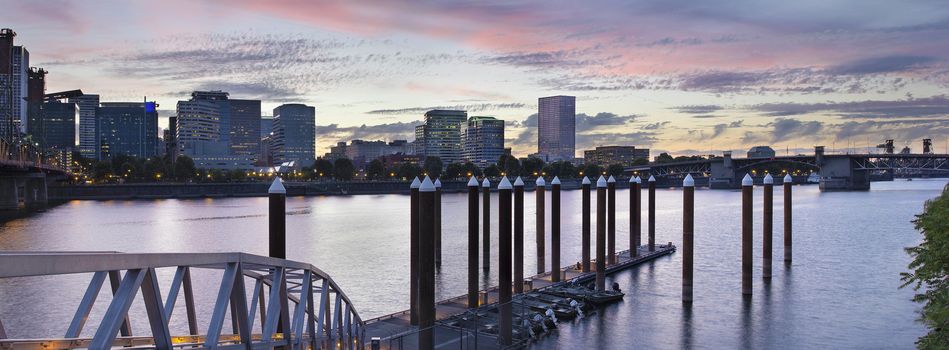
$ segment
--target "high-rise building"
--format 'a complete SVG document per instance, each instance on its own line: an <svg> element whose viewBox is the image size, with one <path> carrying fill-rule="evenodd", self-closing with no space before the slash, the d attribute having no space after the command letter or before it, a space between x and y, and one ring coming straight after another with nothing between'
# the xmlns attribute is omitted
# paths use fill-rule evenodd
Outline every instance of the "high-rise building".
<svg viewBox="0 0 949 350"><path fill-rule="evenodd" d="M124 155L143 158L155 156L158 151L158 121L157 104L153 102L102 102L96 112L97 126L97 159L107 160L119 155Z"/></svg>
<svg viewBox="0 0 949 350"><path fill-rule="evenodd" d="M597 147L593 150L588 150L584 151L584 163L589 164L593 164L607 166L615 164L619 164L628 166L638 159L649 160L650 149L641 148L637 148L633 146L602 146Z"/></svg>
<svg viewBox="0 0 949 350"><path fill-rule="evenodd" d="M467 112L458 110L432 110L425 113L424 124L416 126L416 154L422 157L439 157L444 165L461 162L462 158L461 132L462 126L467 121Z"/></svg>
<svg viewBox="0 0 949 350"><path fill-rule="evenodd" d="M260 144L261 122L261 100L250 100L232 99L228 101L230 112L229 132L230 138L229 144L231 153L237 155L243 155L255 158L258 156Z"/></svg>
<svg viewBox="0 0 949 350"><path fill-rule="evenodd" d="M71 152L75 147L75 122L77 115L77 109L75 103L63 103L58 101L52 100L37 105L33 110L27 124L28 128L27 132L38 145L39 147L47 149Z"/></svg>
<svg viewBox="0 0 949 350"><path fill-rule="evenodd" d="M68 102L76 104L78 109L79 121L79 149L81 157L90 158L96 158L96 111L99 106L100 96L95 94L84 94L77 97L69 97Z"/></svg>
<svg viewBox="0 0 949 350"><path fill-rule="evenodd" d="M168 158L173 160L177 158L179 149L177 142L177 116L169 116L168 127L164 132L163 138L165 143L164 156Z"/></svg>
<svg viewBox="0 0 949 350"><path fill-rule="evenodd" d="M315 160L316 146L316 124L315 107L299 104L285 104L273 109L273 134L270 147L273 151L273 159L275 164L295 162L297 166L311 166Z"/></svg>
<svg viewBox="0 0 949 350"><path fill-rule="evenodd" d="M12 91L14 99L12 111L20 132L26 132L26 126L28 122L28 103L26 99L28 90L29 52L22 46L14 46L12 54Z"/></svg>
<svg viewBox="0 0 949 350"><path fill-rule="evenodd" d="M538 123L538 155L547 161L564 160L573 161L575 157L576 107L574 96L552 96L539 98Z"/></svg>
<svg viewBox="0 0 949 350"><path fill-rule="evenodd" d="M229 107L221 103L227 99L227 93L217 92L208 92L194 91L190 100L186 101L179 101L177 105L177 112L176 139L181 152L189 156L196 155L197 149L206 147L205 143L216 142L225 142L222 137L225 133L222 126L222 120L226 117L224 111L229 111ZM226 148L226 144L220 146Z"/></svg>
<svg viewBox="0 0 949 350"><path fill-rule="evenodd" d="M4 28L0 30L0 136L7 138L13 137L22 116L22 97L25 96L25 92L14 93L14 89L22 89L22 84L14 84L15 75L12 64L14 60L14 39L16 34L12 29ZM19 106L19 113L14 113L15 105Z"/></svg>
<svg viewBox="0 0 949 350"><path fill-rule="evenodd" d="M504 154L504 121L492 117L478 116L473 116L466 122L465 127L462 131L462 136L463 160L467 162L471 162L482 168L497 162L500 156Z"/></svg>
<svg viewBox="0 0 949 350"><path fill-rule="evenodd" d="M344 142L338 142L336 146L330 147L330 152L325 154L323 158L332 161L342 158L346 158L352 160L356 169L362 169L371 161L386 155L397 154L414 154L414 146L406 140L396 140L388 143L382 140L374 141L357 140L351 140L349 145Z"/></svg>

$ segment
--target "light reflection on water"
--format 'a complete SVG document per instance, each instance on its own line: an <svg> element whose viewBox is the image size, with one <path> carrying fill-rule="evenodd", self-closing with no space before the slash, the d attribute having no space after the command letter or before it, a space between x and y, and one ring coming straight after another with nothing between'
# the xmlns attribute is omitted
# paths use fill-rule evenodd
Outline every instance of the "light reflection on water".
<svg viewBox="0 0 949 350"><path fill-rule="evenodd" d="M680 301L681 254L674 254L612 277L628 294L625 300L578 324L561 324L558 337L548 337L539 344L543 348L820 348L910 348L924 329L915 321L918 306L911 302L912 290L899 290L899 275L910 261L902 247L918 244L920 237L909 222L922 208L923 201L938 194L946 180L920 180L874 183L870 192L820 193L816 186L795 186L795 262L789 266L782 264L782 194L778 187L775 192L774 278L767 284L760 277L760 189L756 191L754 296L745 300L740 293L740 199L738 191L696 190L695 303L685 308ZM132 201L74 201L32 217L11 221L0 226L0 249L29 250L112 250L130 252L242 252L267 255L266 198L229 198L223 199ZM314 264L331 275L354 302L362 317L369 318L408 308L408 196L399 195L366 195L345 197L296 197L288 199L288 258ZM0 282L0 316L11 337L63 336L89 276L63 276L54 278L24 278ZM443 263L436 282L439 298L460 295L466 291L467 202L464 194L444 194ZM657 190L657 242L681 242L681 191ZM576 262L580 255L580 191L568 191L563 194L563 264ZM211 287L211 293L196 293L200 322L204 325L220 279L218 271L196 273L196 285ZM533 197L527 192L525 203L525 271L535 271ZM617 245L622 248L628 241L628 191L618 190ZM91 335L109 297L105 289L84 334ZM185 330L182 303L178 303L172 327ZM173 270L160 271L163 290L169 285ZM498 272L494 268L482 283L495 284ZM147 324L132 324L137 334L148 334ZM493 251L497 250L496 212L492 232ZM140 301L131 312L143 314Z"/></svg>

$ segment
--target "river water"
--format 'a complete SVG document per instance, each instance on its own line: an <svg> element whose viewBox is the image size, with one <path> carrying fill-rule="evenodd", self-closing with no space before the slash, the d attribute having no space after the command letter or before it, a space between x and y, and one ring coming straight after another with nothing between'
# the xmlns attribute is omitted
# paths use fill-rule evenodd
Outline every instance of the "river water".
<svg viewBox="0 0 949 350"><path fill-rule="evenodd" d="M816 185L794 187L794 263L782 264L782 195L779 187L775 192L774 278L768 284L761 279L761 189L756 187L754 295L748 300L740 294L740 192L700 189L696 191L694 300L692 307L684 307L680 300L681 254L677 253L609 277L629 293L623 302L612 305L581 322L561 325L557 335L542 339L537 348L688 348L711 349L734 348L912 348L914 340L926 331L917 321L919 306L911 301L913 291L899 288L899 273L905 271L910 259L902 248L918 244L921 238L910 223L927 199L937 196L946 180L875 182L869 192L820 193ZM129 252L242 252L267 255L267 198L227 198L187 200L73 201L30 217L0 224L0 250L109 250ZM408 197L403 195L330 196L288 198L288 259L310 262L330 274L350 297L364 320L408 308ZM0 282L0 318L11 337L62 337L90 276L77 276L8 279ZM436 280L439 299L466 293L466 194L443 195L443 264ZM657 190L657 242L681 243L681 191L674 189ZM563 192L563 263L580 260L580 191ZM525 194L525 272L535 271L533 193ZM200 324L204 324L220 279L219 272L196 275L196 285L211 287L205 294L196 290ZM618 190L617 245L621 251L628 241L628 190ZM82 335L91 336L107 303L98 302ZM174 330L185 330L183 313L177 311L172 320ZM150 334L144 316L133 327L135 334ZM497 250L497 212L492 215L493 252ZM163 291L169 285L173 270L159 272ZM496 284L498 270L494 267L482 283ZM144 315L139 297L131 313ZM101 301L109 299L104 287Z"/></svg>

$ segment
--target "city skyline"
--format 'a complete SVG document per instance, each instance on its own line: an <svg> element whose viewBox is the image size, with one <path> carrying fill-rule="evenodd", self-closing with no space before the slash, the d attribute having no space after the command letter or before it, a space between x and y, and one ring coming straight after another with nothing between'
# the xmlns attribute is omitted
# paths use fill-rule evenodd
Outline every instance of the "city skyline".
<svg viewBox="0 0 949 350"><path fill-rule="evenodd" d="M604 1L588 8L569 3L545 7L537 3L464 5L450 2L418 9L414 3L392 8L392 3L252 2L163 3L125 2L104 5L116 10L107 13L72 2L0 2L10 10L0 14L0 22L18 32L17 43L30 50L31 65L49 69L48 91L79 89L100 95L103 102L140 100L142 95L161 104L162 127L176 102L193 90L225 90L238 98L261 99L265 111L284 103L303 103L317 107L318 155L342 139L410 139L427 109L466 109L470 115L492 115L507 121L506 143L518 157L536 152L536 98L555 95L577 96L577 152L604 145L632 145L683 154L746 149L759 144L773 145L776 150L808 150L819 143L836 150L852 145L861 149L894 139L917 150L920 139L932 138L941 151L949 135L949 99L944 92L949 80L949 10L937 3L918 1L889 7L886 3L844 2L834 4L798 3L775 6L733 1L706 7L686 2L622 4ZM174 19L188 25L164 26ZM218 17L200 16L213 8Z"/></svg>

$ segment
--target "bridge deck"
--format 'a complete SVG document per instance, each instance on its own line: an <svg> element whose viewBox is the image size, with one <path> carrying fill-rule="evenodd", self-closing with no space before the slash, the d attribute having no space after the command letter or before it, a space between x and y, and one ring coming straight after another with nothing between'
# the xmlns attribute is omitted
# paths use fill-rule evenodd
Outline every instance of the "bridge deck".
<svg viewBox="0 0 949 350"><path fill-rule="evenodd" d="M436 302L435 348L500 349L496 335L480 333L475 334L470 330L446 325L440 321L468 312L467 303L467 294ZM365 333L367 341L373 337L380 337L382 341L382 349L414 349L418 347L417 340L418 328L411 325L409 310L403 311L366 321ZM525 292L528 292L528 284L534 290L577 282L584 282L595 279L595 264L590 262L594 271L584 273L576 269L576 265L570 265L562 269L565 275L561 282L555 283L551 281L552 271L525 278ZM639 246L639 256L631 258L628 250L617 253L617 263L606 267L606 274L616 273L675 251L675 246L657 244L655 252L649 252L647 246ZM480 291L487 296L487 303L478 309L478 315L484 315L488 318L496 316L498 297L498 286ZM514 306L514 312L518 313L518 307Z"/></svg>

